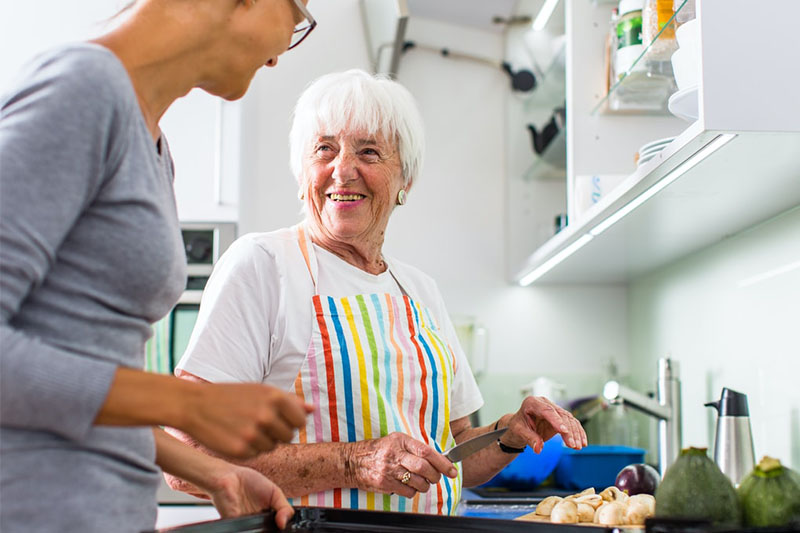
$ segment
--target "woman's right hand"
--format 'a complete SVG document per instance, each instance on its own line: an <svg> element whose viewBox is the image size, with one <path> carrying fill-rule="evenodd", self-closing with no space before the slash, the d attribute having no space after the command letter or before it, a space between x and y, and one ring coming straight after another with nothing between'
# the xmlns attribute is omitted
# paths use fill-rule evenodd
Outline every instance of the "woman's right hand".
<svg viewBox="0 0 800 533"><path fill-rule="evenodd" d="M305 416L314 409L294 395L270 386L259 384L225 384L197 383L193 397L188 398L184 406L183 424L174 426L185 432L210 449L228 457L244 459L273 449L277 443L292 441L295 429L305 425Z"/></svg>
<svg viewBox="0 0 800 533"><path fill-rule="evenodd" d="M458 473L454 465L441 454L428 445L404 433L396 432L381 438L356 442L346 457L346 467L352 480L350 485L366 491L397 494L409 498L413 497L417 492L427 492L432 484L438 483L442 474L452 478L457 477ZM407 482L402 483L405 475Z"/></svg>

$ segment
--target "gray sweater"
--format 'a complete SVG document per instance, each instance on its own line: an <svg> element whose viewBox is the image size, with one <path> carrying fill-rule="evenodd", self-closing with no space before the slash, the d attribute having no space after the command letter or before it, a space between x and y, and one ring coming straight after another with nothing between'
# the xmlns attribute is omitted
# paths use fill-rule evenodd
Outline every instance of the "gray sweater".
<svg viewBox="0 0 800 533"><path fill-rule="evenodd" d="M25 72L14 90L0 98L0 362L0 531L134 532L155 527L156 493L160 472L154 462L155 452L151 428L121 428L93 425L118 366L142 368L145 343L151 333L151 323L168 313L185 284L186 269L172 186L172 162L163 138L156 144L147 129L127 72L111 51L97 45L77 43L42 55Z"/></svg>

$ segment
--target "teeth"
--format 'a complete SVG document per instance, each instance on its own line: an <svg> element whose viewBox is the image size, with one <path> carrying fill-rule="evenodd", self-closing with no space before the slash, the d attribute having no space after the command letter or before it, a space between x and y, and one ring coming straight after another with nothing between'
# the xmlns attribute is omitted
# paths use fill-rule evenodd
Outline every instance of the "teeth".
<svg viewBox="0 0 800 533"><path fill-rule="evenodd" d="M328 195L332 200L337 201L353 201L362 199L365 196L358 194L351 194L347 195L335 194Z"/></svg>

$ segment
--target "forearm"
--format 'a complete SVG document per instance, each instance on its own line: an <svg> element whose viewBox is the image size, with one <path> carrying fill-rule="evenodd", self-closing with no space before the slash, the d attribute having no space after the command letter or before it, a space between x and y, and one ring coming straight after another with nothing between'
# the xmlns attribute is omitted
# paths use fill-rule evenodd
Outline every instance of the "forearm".
<svg viewBox="0 0 800 533"><path fill-rule="evenodd" d="M164 472L182 481L184 491L200 497L208 498L208 493L214 483L215 476L225 468L226 464L223 460L201 452L167 434L163 429L153 428L156 446L156 462Z"/></svg>
<svg viewBox="0 0 800 533"><path fill-rule="evenodd" d="M519 454L511 454L503 452L497 444L492 444L463 460L463 483L465 487L473 487L487 482L503 468L516 458ZM458 441L461 442L493 430L494 424L484 427L467 429L460 434ZM507 421L512 415L508 414L500 418L497 423L498 428L506 427Z"/></svg>
<svg viewBox="0 0 800 533"><path fill-rule="evenodd" d="M318 443L314 444L288 444L280 445L274 450L248 460L237 460L236 463L255 469L269 478L282 489L286 497L295 497L332 489L357 487L356 477L352 467L352 453L355 443ZM183 432L170 428L169 433L189 445L207 454L213 453ZM193 493L191 484L181 479L167 478L172 489Z"/></svg>
<svg viewBox="0 0 800 533"><path fill-rule="evenodd" d="M193 411L192 402L200 393L201 385L170 376L151 373L120 367L116 372L107 396L95 420L95 424L121 426L152 426L165 425L177 427L184 427L186 413Z"/></svg>

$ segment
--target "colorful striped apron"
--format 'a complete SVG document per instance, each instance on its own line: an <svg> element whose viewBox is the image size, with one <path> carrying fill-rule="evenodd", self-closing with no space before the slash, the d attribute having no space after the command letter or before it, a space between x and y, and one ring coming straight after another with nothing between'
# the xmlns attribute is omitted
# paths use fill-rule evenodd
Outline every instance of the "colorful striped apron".
<svg viewBox="0 0 800 533"><path fill-rule="evenodd" d="M429 310L409 297L398 281L404 296L385 294L360 294L341 298L319 295L317 287L317 263L311 242L302 227L298 226L298 241L315 287L315 295L312 301L315 320L309 349L294 384L295 394L317 407L293 441L300 443L333 442L353 442L383 437L392 432L402 432L428 444L440 452L456 444L450 430L450 391L456 368L455 355L441 334ZM294 505L445 514L454 514L460 497L463 470L458 462L458 478L452 479L444 477L426 493L417 493L412 500L401 496L339 488L291 499Z"/></svg>

